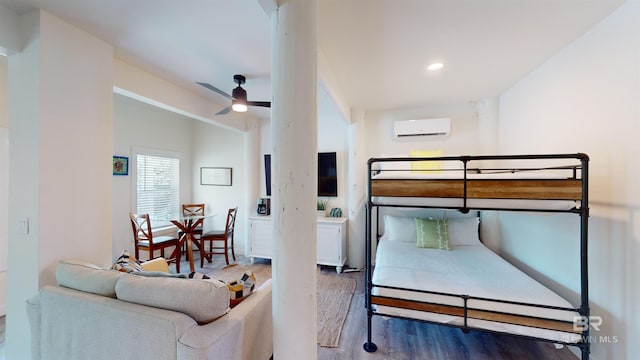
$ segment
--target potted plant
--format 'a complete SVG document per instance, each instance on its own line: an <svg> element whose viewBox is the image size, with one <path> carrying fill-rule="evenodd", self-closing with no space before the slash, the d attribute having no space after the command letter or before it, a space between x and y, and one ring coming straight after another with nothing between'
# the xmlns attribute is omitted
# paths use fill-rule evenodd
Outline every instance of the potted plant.
<svg viewBox="0 0 640 360"><path fill-rule="evenodd" d="M326 210L328 202L328 200L318 200L317 203L317 214L319 217L323 217L326 216Z"/></svg>

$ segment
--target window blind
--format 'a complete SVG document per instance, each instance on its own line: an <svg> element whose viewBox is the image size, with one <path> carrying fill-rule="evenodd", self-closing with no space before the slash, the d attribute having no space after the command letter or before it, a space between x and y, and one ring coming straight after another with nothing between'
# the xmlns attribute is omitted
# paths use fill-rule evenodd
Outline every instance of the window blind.
<svg viewBox="0 0 640 360"><path fill-rule="evenodd" d="M178 215L179 205L179 170L180 166L179 159L176 158L137 154L136 162L137 164L137 213L148 213L151 219L151 224L155 228L172 225L170 221Z"/></svg>

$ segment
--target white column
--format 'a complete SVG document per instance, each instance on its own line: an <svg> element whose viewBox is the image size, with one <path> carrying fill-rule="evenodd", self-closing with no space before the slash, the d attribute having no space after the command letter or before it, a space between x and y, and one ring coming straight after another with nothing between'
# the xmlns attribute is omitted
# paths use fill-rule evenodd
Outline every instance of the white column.
<svg viewBox="0 0 640 360"><path fill-rule="evenodd" d="M246 211L244 211L245 224L249 224L248 217L256 215L257 203L256 201L259 195L259 187L261 183L260 171L260 151L258 146L259 142L259 120L255 118L247 118L247 131L244 136L245 144L244 149L245 149L246 183L246 194L245 205ZM244 248L244 255L248 257L250 243L249 239L250 235L250 230L245 231Z"/></svg>
<svg viewBox="0 0 640 360"><path fill-rule="evenodd" d="M317 0L284 0L272 14L272 88L273 92L272 113L272 164L273 174L272 213L274 226L273 287L274 357L279 360L317 359L316 231L317 157L317 41L316 36Z"/></svg>
<svg viewBox="0 0 640 360"><path fill-rule="evenodd" d="M349 172L347 184L348 184L348 210L345 214L349 219L349 224L348 258L350 266L358 268L364 267L365 263L364 244L364 233L363 229L365 228L364 208L366 192L366 165L367 159L365 153L365 140L366 131L364 118L365 114L362 109L352 109L350 116L351 122L348 126L348 150Z"/></svg>

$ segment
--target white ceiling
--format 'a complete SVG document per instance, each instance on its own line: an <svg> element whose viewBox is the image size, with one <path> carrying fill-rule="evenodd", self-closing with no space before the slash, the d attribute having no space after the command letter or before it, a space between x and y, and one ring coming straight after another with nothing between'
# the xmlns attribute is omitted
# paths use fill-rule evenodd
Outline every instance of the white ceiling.
<svg viewBox="0 0 640 360"><path fill-rule="evenodd" d="M353 109L378 110L426 106L437 103L477 100L483 97L499 95L532 70L617 8L625 0L319 0L318 38L319 46L340 85L345 100ZM114 45L117 56L219 103L221 108L227 105L227 99L195 84L196 81L207 82L229 93L234 86L233 74L245 74L249 100L270 100L270 20L256 0L0 0L0 4L19 13L40 7ZM432 61L442 61L446 65L439 73L429 73L424 68Z"/></svg>

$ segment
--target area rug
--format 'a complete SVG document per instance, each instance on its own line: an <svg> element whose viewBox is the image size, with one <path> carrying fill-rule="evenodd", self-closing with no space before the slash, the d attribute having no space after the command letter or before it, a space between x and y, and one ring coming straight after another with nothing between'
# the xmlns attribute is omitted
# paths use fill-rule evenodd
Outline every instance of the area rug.
<svg viewBox="0 0 640 360"><path fill-rule="evenodd" d="M318 309L318 344L323 347L338 347L342 328L348 312L351 301L356 285L355 279L343 275L335 274L330 275L318 269L317 278L317 287L318 295L317 299ZM222 269L216 270L208 275L213 278L227 282L239 279L245 271L252 271L256 277L258 287L267 280L271 278L271 266L267 264L239 264L241 265L229 266Z"/></svg>

